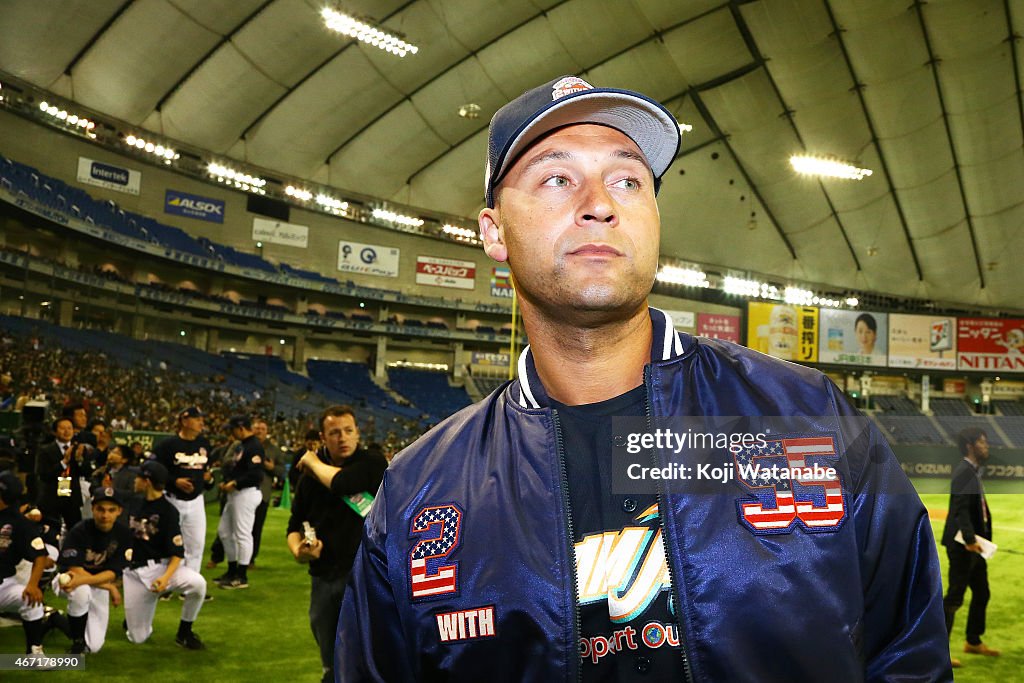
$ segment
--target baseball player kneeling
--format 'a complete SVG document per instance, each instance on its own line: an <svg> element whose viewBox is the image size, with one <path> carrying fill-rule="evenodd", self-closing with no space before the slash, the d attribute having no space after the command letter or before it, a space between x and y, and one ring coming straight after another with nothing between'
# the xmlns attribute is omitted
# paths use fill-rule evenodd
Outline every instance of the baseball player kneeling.
<svg viewBox="0 0 1024 683"><path fill-rule="evenodd" d="M166 591L182 593L185 598L175 642L182 647L193 650L204 649L204 644L192 630L192 626L203 604L207 586L206 581L199 573L183 564L184 550L178 511L163 495L169 472L161 463L151 460L143 464L135 481L135 492L145 497L141 507L130 514L129 525L133 536L132 559L129 569L124 572L124 590L127 639L136 644L146 641L152 633L155 610L160 594Z"/></svg>
<svg viewBox="0 0 1024 683"><path fill-rule="evenodd" d="M92 518L80 521L65 536L58 560L59 575L54 578L53 591L67 598L67 610L73 642L69 652L76 654L99 651L104 644L109 615L109 602L112 597L115 606L121 605L121 594L115 583L132 558L131 535L127 525L117 520L124 507L115 488L105 487L94 492L92 498Z"/></svg>

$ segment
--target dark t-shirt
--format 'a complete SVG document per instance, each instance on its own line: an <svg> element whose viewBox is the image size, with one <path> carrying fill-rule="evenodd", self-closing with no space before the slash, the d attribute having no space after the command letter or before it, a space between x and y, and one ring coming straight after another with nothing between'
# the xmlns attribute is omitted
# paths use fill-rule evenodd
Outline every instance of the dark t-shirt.
<svg viewBox="0 0 1024 683"><path fill-rule="evenodd" d="M184 552L178 511L163 495L151 501L145 501L130 515L129 524L133 537L133 553L131 565L136 567L144 565L150 560L156 561L175 556L184 558Z"/></svg>
<svg viewBox="0 0 1024 683"><path fill-rule="evenodd" d="M87 572L94 575L110 569L119 577L132 558L132 537L128 526L119 520L115 522L111 530L107 532L100 531L91 518L77 523L67 534L61 549L58 561L58 567L62 572L73 566L83 567Z"/></svg>
<svg viewBox="0 0 1024 683"><path fill-rule="evenodd" d="M33 561L38 557L46 554L44 541L41 536L39 525L32 522L19 513L17 509L12 506L0 511L0 580L14 575L19 562L23 560Z"/></svg>
<svg viewBox="0 0 1024 683"><path fill-rule="evenodd" d="M302 521L308 521L324 545L320 559L310 562L309 573L317 577L332 578L343 576L350 571L360 542L364 519L344 502L348 496L364 492L376 496L388 462L378 451L358 448L352 455L342 461L340 472L335 475L330 488L325 487L313 474L303 474L296 490L286 533L303 532ZM318 454L324 462L330 462L322 448Z"/></svg>
<svg viewBox="0 0 1024 683"><path fill-rule="evenodd" d="M552 401L561 429L574 535L580 614L580 647L584 681L675 680L683 677L683 661L678 648L678 629L671 603L670 583L661 536L661 527L656 497L649 494L612 494L613 417L644 416L645 387L641 386L604 402L571 407Z"/></svg>
<svg viewBox="0 0 1024 683"><path fill-rule="evenodd" d="M183 500L191 500L201 495L204 489L203 473L208 469L211 444L202 434L191 440L186 440L175 434L159 442L154 448L155 459L166 467L169 473L166 492L176 498ZM180 490L175 483L178 478L189 478L193 485L193 490L190 494Z"/></svg>
<svg viewBox="0 0 1024 683"><path fill-rule="evenodd" d="M265 471L263 460L265 456L263 447L256 435L251 435L242 441L231 451L226 454L222 464L224 472L224 481L235 481L237 490L253 487L260 487Z"/></svg>

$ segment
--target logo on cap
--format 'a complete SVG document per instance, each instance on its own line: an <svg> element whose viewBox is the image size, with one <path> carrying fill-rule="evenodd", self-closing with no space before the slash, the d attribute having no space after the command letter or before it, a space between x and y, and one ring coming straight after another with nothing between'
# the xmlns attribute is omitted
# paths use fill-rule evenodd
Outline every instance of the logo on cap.
<svg viewBox="0 0 1024 683"><path fill-rule="evenodd" d="M593 86L578 77L572 76L561 79L552 85L552 101L557 100L567 95L585 90L593 89Z"/></svg>

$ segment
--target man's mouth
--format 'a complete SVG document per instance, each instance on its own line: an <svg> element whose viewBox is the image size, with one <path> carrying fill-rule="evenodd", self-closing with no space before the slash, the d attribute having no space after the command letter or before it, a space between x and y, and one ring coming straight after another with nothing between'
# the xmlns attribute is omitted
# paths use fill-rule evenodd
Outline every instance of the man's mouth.
<svg viewBox="0 0 1024 683"><path fill-rule="evenodd" d="M585 256L596 255L623 256L622 252L606 244L585 244L569 252L570 255L578 255Z"/></svg>

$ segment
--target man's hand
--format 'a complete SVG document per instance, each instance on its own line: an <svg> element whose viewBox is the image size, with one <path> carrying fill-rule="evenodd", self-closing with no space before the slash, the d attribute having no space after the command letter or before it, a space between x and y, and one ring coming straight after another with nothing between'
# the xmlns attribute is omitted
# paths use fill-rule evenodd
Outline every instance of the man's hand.
<svg viewBox="0 0 1024 683"><path fill-rule="evenodd" d="M308 465L308 460L319 460L319 459L315 452L308 449L301 457L295 466L299 471L305 471L305 469Z"/></svg>
<svg viewBox="0 0 1024 683"><path fill-rule="evenodd" d="M115 607L119 607L122 603L122 597L120 592L115 583L111 582L97 586L100 588L106 590L110 593L111 602Z"/></svg>
<svg viewBox="0 0 1024 683"><path fill-rule="evenodd" d="M155 580L150 587L150 591L156 593L161 593L165 591L169 582L170 578L162 575Z"/></svg>
<svg viewBox="0 0 1024 683"><path fill-rule="evenodd" d="M970 544L965 544L964 548L970 552L981 554L983 551L981 544L977 542Z"/></svg>
<svg viewBox="0 0 1024 683"><path fill-rule="evenodd" d="M312 544L304 542L299 545L296 559L299 563L306 564L314 560L319 559L323 548L322 540L318 539Z"/></svg>
<svg viewBox="0 0 1024 683"><path fill-rule="evenodd" d="M237 483L233 480L220 484L220 490L226 492L232 492L237 490Z"/></svg>
<svg viewBox="0 0 1024 683"><path fill-rule="evenodd" d="M80 567L71 567L66 572L70 577L70 581L60 587L65 592L69 593L78 587L85 584L85 580L91 575L82 568Z"/></svg>
<svg viewBox="0 0 1024 683"><path fill-rule="evenodd" d="M175 484L178 489L185 493L192 493L194 490L194 486L192 482L189 478L184 477L180 477L175 479Z"/></svg>
<svg viewBox="0 0 1024 683"><path fill-rule="evenodd" d="M29 582L22 594L22 599L30 606L34 606L43 603L43 594L38 585L33 582Z"/></svg>

